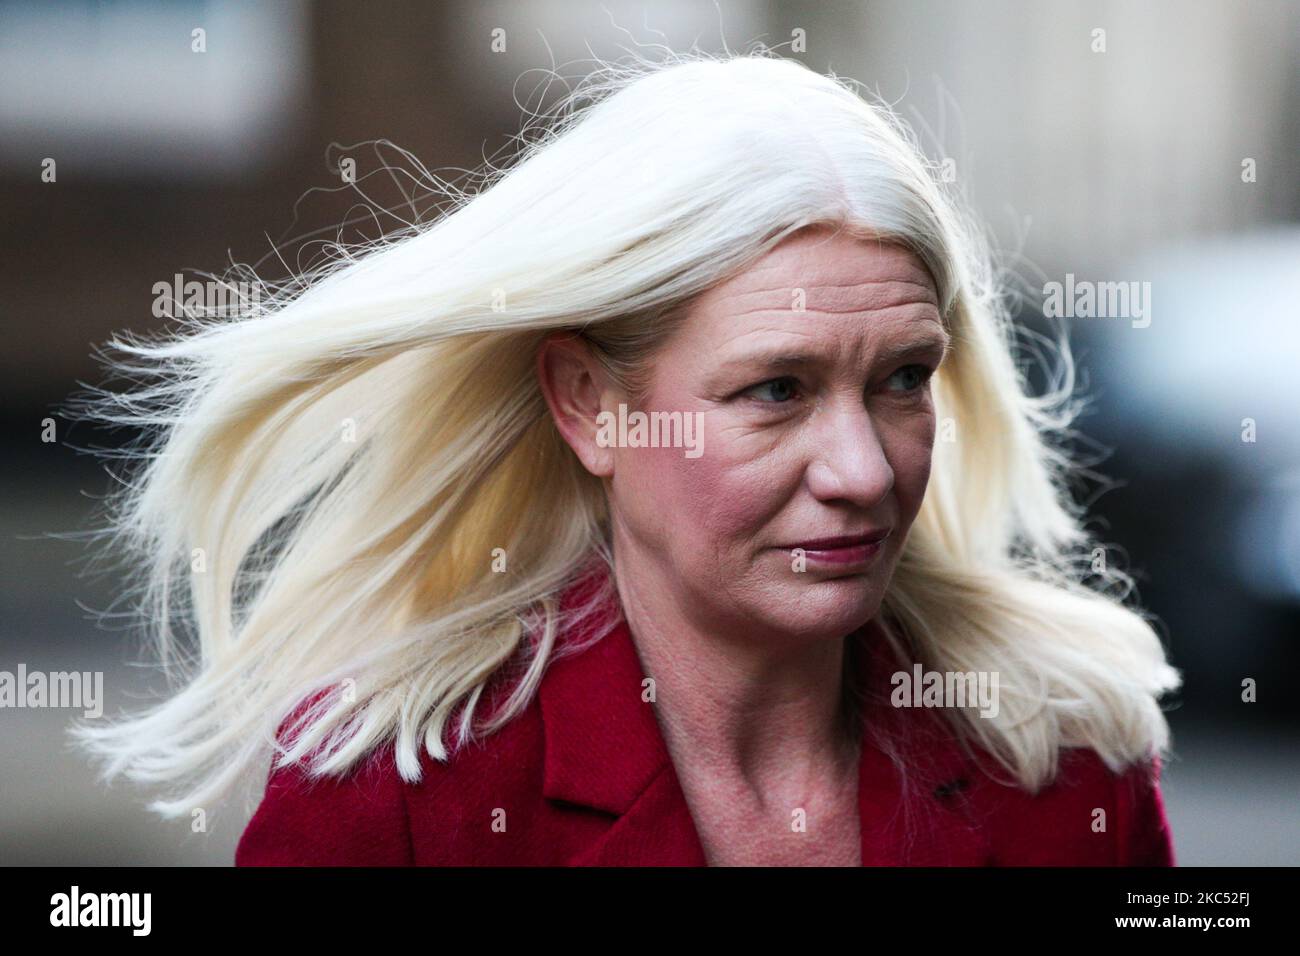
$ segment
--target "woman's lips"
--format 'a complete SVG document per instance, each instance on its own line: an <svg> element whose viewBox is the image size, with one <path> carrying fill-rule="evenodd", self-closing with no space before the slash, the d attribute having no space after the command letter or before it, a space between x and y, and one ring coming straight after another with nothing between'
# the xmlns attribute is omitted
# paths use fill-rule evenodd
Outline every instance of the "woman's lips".
<svg viewBox="0 0 1300 956"><path fill-rule="evenodd" d="M864 534L818 539L791 545L790 550L801 549L806 559L811 562L839 566L862 564L869 562L881 550L884 541L890 534L889 530Z"/></svg>

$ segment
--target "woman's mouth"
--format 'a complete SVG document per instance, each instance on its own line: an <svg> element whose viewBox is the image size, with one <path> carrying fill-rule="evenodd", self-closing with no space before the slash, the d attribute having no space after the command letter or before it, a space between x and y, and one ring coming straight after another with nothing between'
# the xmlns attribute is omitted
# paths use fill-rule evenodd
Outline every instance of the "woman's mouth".
<svg viewBox="0 0 1300 956"><path fill-rule="evenodd" d="M805 541L789 546L790 553L797 555L801 552L808 563L833 566L841 570L848 566L868 564L881 550L892 529L883 529L859 534L824 538Z"/></svg>

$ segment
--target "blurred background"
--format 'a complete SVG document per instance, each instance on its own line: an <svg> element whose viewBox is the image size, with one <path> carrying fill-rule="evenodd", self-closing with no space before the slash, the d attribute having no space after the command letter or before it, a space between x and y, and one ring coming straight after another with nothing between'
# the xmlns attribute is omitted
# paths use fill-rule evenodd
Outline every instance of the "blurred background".
<svg viewBox="0 0 1300 956"><path fill-rule="evenodd" d="M1082 488L1110 554L1132 573L1187 684L1169 710L1176 752L1164 771L1165 796L1180 864L1300 864L1300 702L1288 695L1300 672L1300 5L1282 0L1115 2L897 2L478 0L374 3L4 0L0 5L0 262L5 443L0 550L0 671L103 671L106 714L135 707L164 686L118 618L118 578L77 538L111 483L102 463L78 448L111 447L128 437L70 426L56 408L81 383L106 383L93 351L117 330L158 331L155 284L248 262L269 278L307 260L325 239L370 237L428 211L406 181L383 170L417 161L449 178L507 154L550 69L576 79L586 59L670 49L743 50L756 39L820 71L855 79L893 104L982 214L1023 297L1017 321L1047 330L1039 303L1048 284L1124 282L1148 289L1143 314L1071 318L1070 337L1090 406L1079 424L1098 479ZM154 817L133 785L102 786L64 738L70 709L0 709L0 864L228 864L251 805L213 809L204 833ZM394 216L366 211L357 188ZM356 162L356 187L341 181L348 159ZM1244 680L1257 683L1257 700L1243 701Z"/></svg>

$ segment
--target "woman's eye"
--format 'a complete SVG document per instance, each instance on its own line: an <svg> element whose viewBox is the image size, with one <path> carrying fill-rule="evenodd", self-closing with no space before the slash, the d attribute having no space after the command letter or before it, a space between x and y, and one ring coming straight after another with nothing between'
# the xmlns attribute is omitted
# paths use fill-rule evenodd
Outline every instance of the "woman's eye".
<svg viewBox="0 0 1300 956"><path fill-rule="evenodd" d="M766 403L782 403L792 400L797 394L797 379L787 376L760 383L746 390L745 394L752 395Z"/></svg>
<svg viewBox="0 0 1300 956"><path fill-rule="evenodd" d="M914 391L924 386L927 381L933 373L933 369L925 365L915 364L902 367L890 377L889 382L902 382L901 386L892 390L903 391Z"/></svg>

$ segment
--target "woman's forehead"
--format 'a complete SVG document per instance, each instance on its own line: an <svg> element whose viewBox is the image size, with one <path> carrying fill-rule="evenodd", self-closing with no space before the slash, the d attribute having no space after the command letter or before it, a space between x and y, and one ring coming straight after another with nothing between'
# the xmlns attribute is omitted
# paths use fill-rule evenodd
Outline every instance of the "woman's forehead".
<svg viewBox="0 0 1300 956"><path fill-rule="evenodd" d="M750 267L702 294L695 305L704 313L718 307L732 316L752 311L813 309L828 313L871 311L919 302L938 303L937 293L928 270L915 254L900 245L858 239L842 235L831 238L796 237L779 246Z"/></svg>

